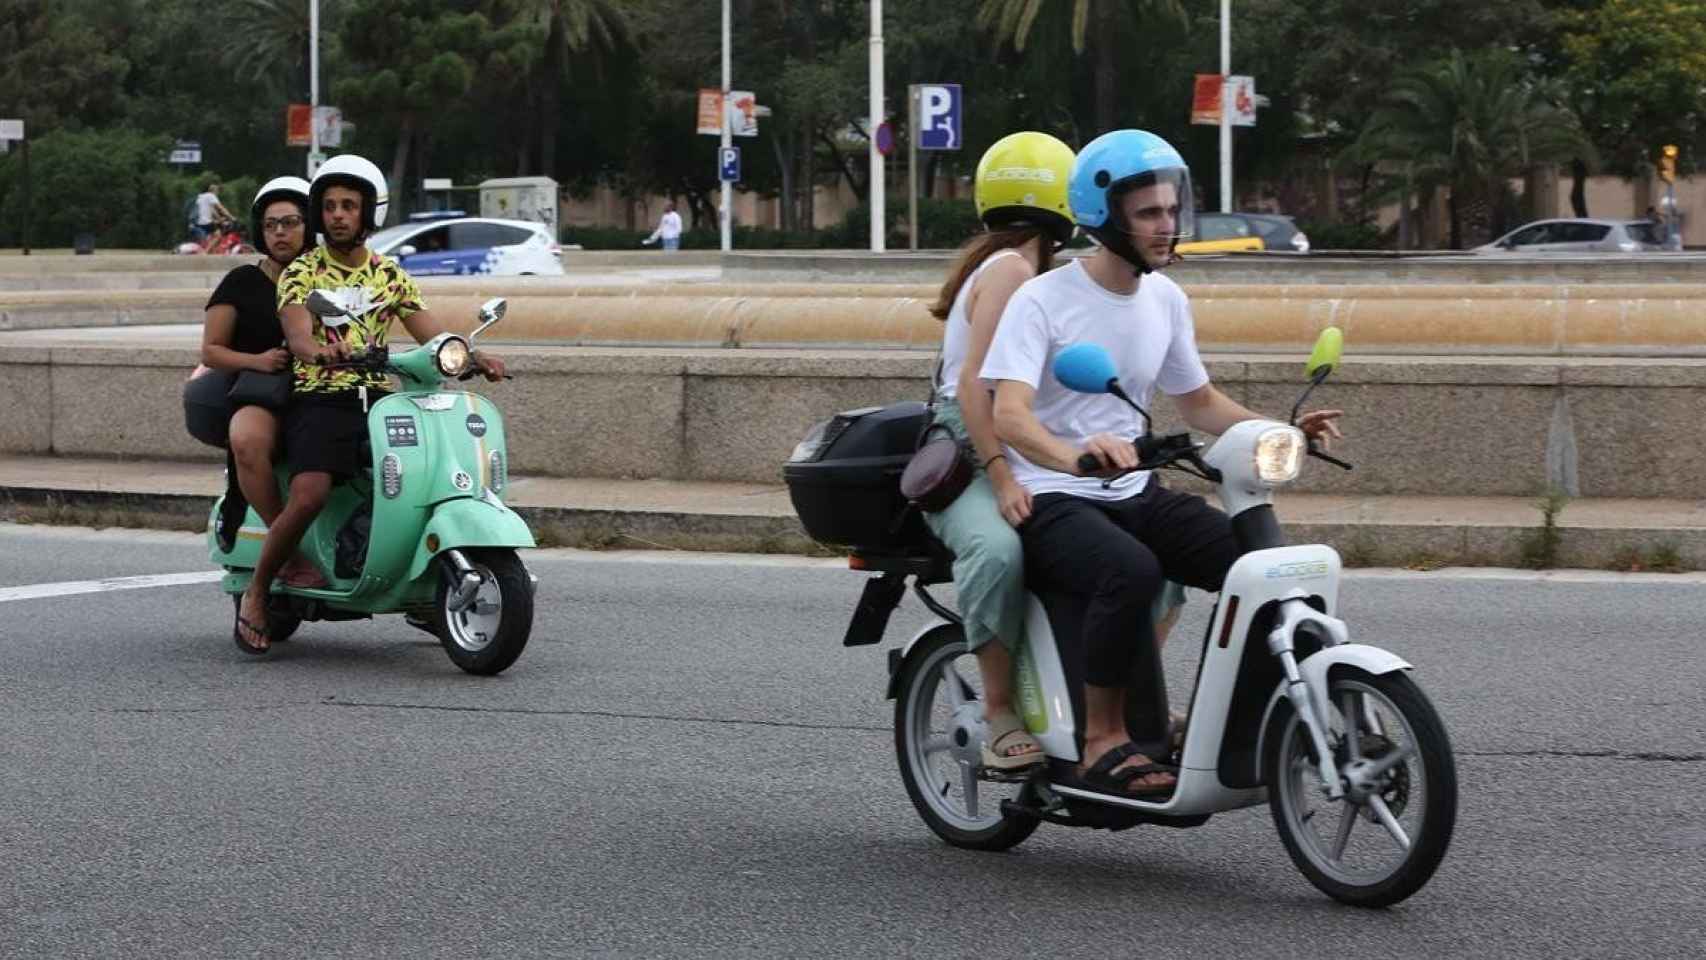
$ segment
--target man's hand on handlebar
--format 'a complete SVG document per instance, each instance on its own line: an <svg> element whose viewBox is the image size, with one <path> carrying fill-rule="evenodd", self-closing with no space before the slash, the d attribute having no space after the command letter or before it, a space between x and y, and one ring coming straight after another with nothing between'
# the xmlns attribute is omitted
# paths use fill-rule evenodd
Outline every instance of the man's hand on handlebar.
<svg viewBox="0 0 1706 960"><path fill-rule="evenodd" d="M325 366L341 363L348 361L353 352L348 344L340 341L334 341L326 344L318 344L312 353L304 359L312 363Z"/></svg>
<svg viewBox="0 0 1706 960"><path fill-rule="evenodd" d="M1086 442L1076 465L1078 475L1104 477L1116 475L1136 468L1139 462L1134 444L1129 440L1103 433L1092 436ZM1100 467L1089 470L1091 456Z"/></svg>
<svg viewBox="0 0 1706 960"><path fill-rule="evenodd" d="M476 369L490 382L498 382L505 378L507 367L501 358L487 355L476 350L472 355Z"/></svg>
<svg viewBox="0 0 1706 960"><path fill-rule="evenodd" d="M1322 450L1331 450L1331 439L1340 439L1344 436L1336 422L1343 415L1343 411L1335 409L1327 409L1313 411L1303 414L1295 425L1305 433L1306 437L1316 442Z"/></svg>

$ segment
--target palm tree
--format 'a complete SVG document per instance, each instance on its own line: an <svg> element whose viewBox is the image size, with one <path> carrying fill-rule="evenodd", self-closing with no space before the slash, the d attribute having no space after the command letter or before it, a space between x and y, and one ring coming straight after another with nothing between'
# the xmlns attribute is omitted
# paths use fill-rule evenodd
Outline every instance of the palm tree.
<svg viewBox="0 0 1706 960"><path fill-rule="evenodd" d="M1507 51L1493 50L1468 56L1457 50L1444 59L1403 72L1395 80L1390 93L1340 159L1342 163L1368 164L1387 177L1388 195L1396 195L1407 212L1411 195L1431 196L1435 189L1447 189L1450 202L1450 243L1454 248L1463 246L1466 221L1474 222L1476 235L1503 228L1506 181L1540 165L1590 159L1594 153L1574 113L1561 105L1557 89L1526 77L1517 59Z"/></svg>
<svg viewBox="0 0 1706 960"><path fill-rule="evenodd" d="M555 154L560 115L560 87L574 55L610 51L630 37L627 17L619 0L525 0L526 15L545 26L544 46L530 87L534 93L538 120L540 171L547 176L555 176ZM522 163L525 168L528 151L524 146Z"/></svg>
<svg viewBox="0 0 1706 960"><path fill-rule="evenodd" d="M1116 121L1115 94L1117 85L1116 44L1121 19L1152 17L1167 19L1183 24L1189 21L1180 0L1072 0L1070 11L1071 44L1075 55L1083 55L1088 41L1093 41L1094 117L1098 133L1113 129ZM998 47L1009 45L1022 54L1045 1L1054 10L1066 9L1058 0L981 0L976 21L979 27L993 32ZM1094 31L1089 30L1094 20Z"/></svg>
<svg viewBox="0 0 1706 960"><path fill-rule="evenodd" d="M219 13L222 35L228 39L221 58L239 79L268 81L293 98L307 99L310 31L309 0L231 0ZM326 8L336 5L322 2L321 34L329 33ZM279 82L282 77L291 78L288 84Z"/></svg>

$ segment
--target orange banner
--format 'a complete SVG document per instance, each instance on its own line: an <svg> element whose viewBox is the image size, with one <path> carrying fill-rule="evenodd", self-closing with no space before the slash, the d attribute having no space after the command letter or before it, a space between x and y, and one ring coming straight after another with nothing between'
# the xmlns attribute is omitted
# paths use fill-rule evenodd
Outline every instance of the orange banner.
<svg viewBox="0 0 1706 960"><path fill-rule="evenodd" d="M1218 125L1220 123L1222 79L1221 74L1196 74L1191 119L1192 124Z"/></svg>
<svg viewBox="0 0 1706 960"><path fill-rule="evenodd" d="M291 103L287 108L286 145L293 147L306 147L312 144L312 112L309 104Z"/></svg>
<svg viewBox="0 0 1706 960"><path fill-rule="evenodd" d="M697 108L697 134L720 135L722 130L721 104L722 95L720 90L710 89L700 89L698 93Z"/></svg>

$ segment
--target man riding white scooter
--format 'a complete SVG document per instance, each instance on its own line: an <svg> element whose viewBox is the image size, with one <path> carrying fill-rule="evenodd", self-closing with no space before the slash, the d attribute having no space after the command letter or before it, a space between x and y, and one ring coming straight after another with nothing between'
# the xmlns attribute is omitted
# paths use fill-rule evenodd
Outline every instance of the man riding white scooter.
<svg viewBox="0 0 1706 960"><path fill-rule="evenodd" d="M1069 197L1075 222L1098 244L1094 254L1024 283L1008 302L980 376L995 389L995 425L1016 478L1033 496L1032 514L1019 528L1032 584L1074 595L1083 603L1084 695L1084 763L1075 773L1087 790L1144 799L1169 794L1177 783L1176 768L1166 763L1169 717L1149 608L1166 579L1217 592L1239 553L1228 517L1199 497L1163 489L1148 471L1127 472L1140 463L1133 441L1148 430L1138 413L1115 396L1076 393L1050 375L1055 353L1072 343L1097 343L1113 355L1127 395L1146 408L1156 387L1173 397L1182 418L1193 430L1217 435L1258 415L1212 386L1198 352L1188 298L1176 284L1155 271L1170 263L1177 240L1194 232L1191 178L1180 154L1163 139L1141 130L1118 130L1096 138L1079 153L1070 178ZM1296 425L1323 445L1339 435L1337 409L1306 413ZM1129 683L1138 699L1128 732L1125 692Z"/></svg>

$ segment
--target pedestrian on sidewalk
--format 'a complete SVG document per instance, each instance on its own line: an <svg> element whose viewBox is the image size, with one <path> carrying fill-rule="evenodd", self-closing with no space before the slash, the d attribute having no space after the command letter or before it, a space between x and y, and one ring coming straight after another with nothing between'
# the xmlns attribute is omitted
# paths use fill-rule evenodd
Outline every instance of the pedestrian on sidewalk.
<svg viewBox="0 0 1706 960"><path fill-rule="evenodd" d="M676 209L675 201L667 201L662 215L656 228L651 235L641 242L645 246L661 240L662 249L668 253L679 249L682 230L682 220Z"/></svg>

